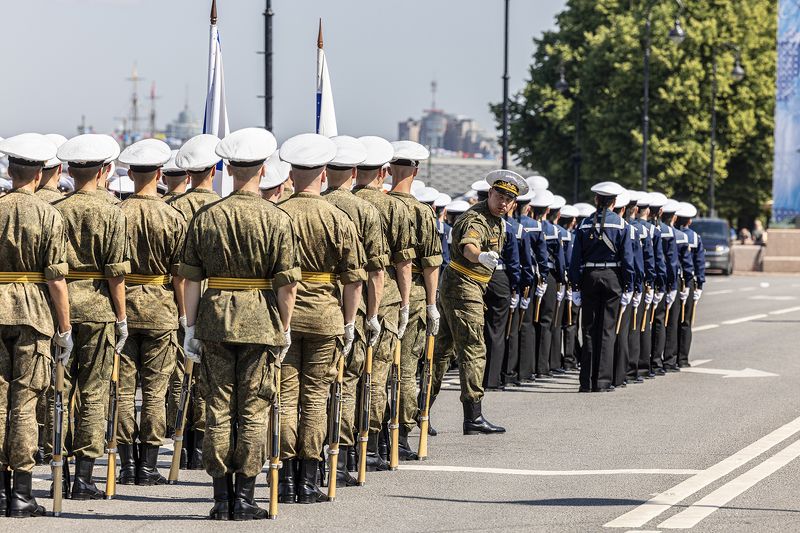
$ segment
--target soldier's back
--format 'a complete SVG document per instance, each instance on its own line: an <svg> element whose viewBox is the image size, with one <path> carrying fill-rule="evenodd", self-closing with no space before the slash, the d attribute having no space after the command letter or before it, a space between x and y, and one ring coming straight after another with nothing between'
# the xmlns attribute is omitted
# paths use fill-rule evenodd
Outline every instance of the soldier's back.
<svg viewBox="0 0 800 533"><path fill-rule="evenodd" d="M192 218L201 207L220 200L221 198L216 192L211 190L198 188L194 188L182 194L171 198L167 200L167 204L178 210L183 214L187 221L191 220Z"/></svg>

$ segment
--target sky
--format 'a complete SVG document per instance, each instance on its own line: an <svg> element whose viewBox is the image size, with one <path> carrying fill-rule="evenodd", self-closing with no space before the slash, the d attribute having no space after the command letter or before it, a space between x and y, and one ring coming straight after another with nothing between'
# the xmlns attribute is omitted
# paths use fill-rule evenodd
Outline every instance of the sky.
<svg viewBox="0 0 800 533"><path fill-rule="evenodd" d="M437 107L451 113L472 117L489 132L496 128L487 104L502 99L503 0L273 0L274 100L274 133L279 140L314 129L315 103L316 40L319 17L323 19L324 42L331 76L339 133L357 136L371 134L396 139L398 121L420 116L431 103L431 79L438 82ZM150 85L156 83L157 124L162 128L175 118L187 100L191 111L202 121L207 79L209 12L211 0L28 0L3 2L0 67L0 137L30 131L74 136L82 115L97 132L111 132L129 112L132 86L128 80L135 61L140 75L140 115L148 116ZM224 58L228 111L232 129L263 125L263 55L264 0L218 0L219 28ZM534 48L533 38L554 27L554 16L564 8L566 0L511 0L509 73L511 94L524 86Z"/></svg>

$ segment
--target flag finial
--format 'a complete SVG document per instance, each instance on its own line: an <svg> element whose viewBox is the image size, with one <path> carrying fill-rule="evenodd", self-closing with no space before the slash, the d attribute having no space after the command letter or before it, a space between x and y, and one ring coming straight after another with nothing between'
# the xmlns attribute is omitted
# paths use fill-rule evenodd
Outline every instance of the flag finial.
<svg viewBox="0 0 800 533"><path fill-rule="evenodd" d="M217 21L217 17L216 0L212 0L212 3L210 17L210 21L212 25L215 25Z"/></svg>
<svg viewBox="0 0 800 533"><path fill-rule="evenodd" d="M321 17L319 21L318 42L318 48L321 49L323 48L323 43L322 24L322 20Z"/></svg>

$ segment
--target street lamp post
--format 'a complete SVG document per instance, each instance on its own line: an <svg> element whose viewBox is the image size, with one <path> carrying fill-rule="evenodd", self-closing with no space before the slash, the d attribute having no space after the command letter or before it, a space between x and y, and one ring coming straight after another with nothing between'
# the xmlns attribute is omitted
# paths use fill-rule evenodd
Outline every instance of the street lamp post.
<svg viewBox="0 0 800 533"><path fill-rule="evenodd" d="M508 100L509 82L508 65L509 33L509 6L510 0L505 0L504 25L504 61L503 84L502 122L502 169L508 169L508 163L509 127L509 104Z"/></svg>
<svg viewBox="0 0 800 533"><path fill-rule="evenodd" d="M580 102L577 97L574 99L575 119L575 127L574 150L572 155L573 173L573 192L572 199L573 203L578 203L580 172L581 168L580 137L580 122L581 118L580 107ZM559 79L555 85L555 89L562 94L566 94L569 90L569 85L565 77L565 68L562 62L559 68Z"/></svg>

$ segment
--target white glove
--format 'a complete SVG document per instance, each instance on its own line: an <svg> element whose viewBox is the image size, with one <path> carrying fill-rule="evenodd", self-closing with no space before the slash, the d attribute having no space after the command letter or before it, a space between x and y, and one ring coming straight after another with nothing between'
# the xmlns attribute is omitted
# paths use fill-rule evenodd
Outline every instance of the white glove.
<svg viewBox="0 0 800 533"><path fill-rule="evenodd" d="M343 348L343 352L346 357L352 349L355 336L355 324L352 322L344 325L344 332L343 339L344 343Z"/></svg>
<svg viewBox="0 0 800 533"><path fill-rule="evenodd" d="M440 322L440 314L435 304L431 304L426 306L427 323L427 333L434 336L438 333Z"/></svg>
<svg viewBox="0 0 800 533"><path fill-rule="evenodd" d="M286 356L288 352L292 342L291 335L291 326L284 333L285 341L285 345L281 349L278 357L281 364Z"/></svg>
<svg viewBox="0 0 800 533"><path fill-rule="evenodd" d="M409 305L405 305L400 308L399 318L398 333L398 339L402 339L406 330L409 318Z"/></svg>
<svg viewBox="0 0 800 533"><path fill-rule="evenodd" d="M666 294L666 303L667 307L671 307L671 306L674 302L677 296L677 290L673 290Z"/></svg>
<svg viewBox="0 0 800 533"><path fill-rule="evenodd" d="M557 302L561 303L565 295L566 290L565 287L562 286L557 292Z"/></svg>
<svg viewBox="0 0 800 533"><path fill-rule="evenodd" d="M695 301L699 301L701 298L703 290L701 289L695 289L694 293L693 294L693 300Z"/></svg>
<svg viewBox="0 0 800 533"><path fill-rule="evenodd" d="M688 287L681 291L680 292L680 298L681 302L685 302L688 298L690 289Z"/></svg>
<svg viewBox="0 0 800 533"><path fill-rule="evenodd" d="M521 297L520 302L520 307L523 311L528 309L530 304L530 298Z"/></svg>
<svg viewBox="0 0 800 533"><path fill-rule="evenodd" d="M580 307L582 305L582 301L581 292L579 291L573 291L572 296L573 305Z"/></svg>
<svg viewBox="0 0 800 533"><path fill-rule="evenodd" d="M654 306L658 306L663 298L664 298L665 293L663 292L656 292L653 299L653 304Z"/></svg>
<svg viewBox="0 0 800 533"><path fill-rule="evenodd" d="M493 251L487 252L480 252L478 259L481 264L490 270L494 271L498 263L499 259L499 255Z"/></svg>
<svg viewBox="0 0 800 533"><path fill-rule="evenodd" d="M62 364L65 364L69 358L74 345L71 335L72 331L71 328L64 333L56 332L54 339L54 341L61 349L58 359Z"/></svg>
<svg viewBox="0 0 800 533"><path fill-rule="evenodd" d="M519 297L516 293L511 294L510 303L510 308L512 309L516 309L519 305L520 298Z"/></svg>
<svg viewBox="0 0 800 533"><path fill-rule="evenodd" d="M566 299L571 302L573 299L573 293L571 288L567 288L566 291Z"/></svg>
<svg viewBox="0 0 800 533"><path fill-rule="evenodd" d="M187 327L187 319L185 315L179 317L179 322L180 328L184 330L185 331Z"/></svg>
<svg viewBox="0 0 800 533"><path fill-rule="evenodd" d="M185 330L185 335L183 348L186 357L194 363L196 364L200 364L202 359L202 348L203 350L202 342L194 338L195 332L195 326L187 326Z"/></svg>
<svg viewBox="0 0 800 533"><path fill-rule="evenodd" d="M118 353L121 353L128 337L129 336L127 324L127 317L119 321L115 322L115 328L117 337L115 348Z"/></svg>
<svg viewBox="0 0 800 533"><path fill-rule="evenodd" d="M537 285L535 292L535 296L538 298L542 298L544 295L547 289L547 283L541 283Z"/></svg>
<svg viewBox="0 0 800 533"><path fill-rule="evenodd" d="M634 309L636 309L640 306L642 298L642 293L636 292L633 297L632 304Z"/></svg>
<svg viewBox="0 0 800 533"><path fill-rule="evenodd" d="M646 307L653 303L654 297L654 293L653 289L648 289L645 294L644 301L645 301L645 305Z"/></svg>
<svg viewBox="0 0 800 533"><path fill-rule="evenodd" d="M631 303L633 295L633 291L629 291L623 293L620 300L620 305L624 307L626 307Z"/></svg>
<svg viewBox="0 0 800 533"><path fill-rule="evenodd" d="M376 314L373 316L368 318L366 322L367 336L368 346L374 346L377 342L382 329L382 327L378 318Z"/></svg>

